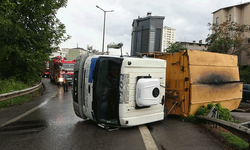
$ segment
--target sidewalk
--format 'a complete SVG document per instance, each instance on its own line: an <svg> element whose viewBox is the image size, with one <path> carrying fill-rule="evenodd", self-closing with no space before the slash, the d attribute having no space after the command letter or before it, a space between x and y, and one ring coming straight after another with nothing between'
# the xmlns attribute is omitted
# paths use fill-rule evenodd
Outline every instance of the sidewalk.
<svg viewBox="0 0 250 150"><path fill-rule="evenodd" d="M38 106L47 100L49 100L55 97L58 93L58 88L54 84L50 83L48 79L42 79L44 88L45 88L43 94L35 99L24 104L7 108L1 109L0 112L0 128L10 121L15 118L18 119L17 117L29 111Z"/></svg>

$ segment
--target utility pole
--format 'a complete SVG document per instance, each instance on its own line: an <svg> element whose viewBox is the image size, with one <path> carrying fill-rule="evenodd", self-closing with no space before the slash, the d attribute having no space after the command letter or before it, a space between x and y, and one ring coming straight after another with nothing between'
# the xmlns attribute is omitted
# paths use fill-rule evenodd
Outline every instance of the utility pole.
<svg viewBox="0 0 250 150"><path fill-rule="evenodd" d="M106 12L111 12L115 11L113 10L106 11L101 8L100 7L96 5L97 8L101 9L104 13L104 19L103 32L103 39L102 48L102 52L104 52L104 45L105 31L105 24L106 16Z"/></svg>

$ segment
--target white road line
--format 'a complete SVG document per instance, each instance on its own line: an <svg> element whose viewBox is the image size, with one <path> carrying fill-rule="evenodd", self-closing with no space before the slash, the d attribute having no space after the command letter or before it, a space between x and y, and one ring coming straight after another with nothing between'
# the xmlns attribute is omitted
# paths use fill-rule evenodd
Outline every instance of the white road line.
<svg viewBox="0 0 250 150"><path fill-rule="evenodd" d="M144 124L143 126L139 126L139 129L143 139L145 146L147 150L158 150L158 149L148 129Z"/></svg>
<svg viewBox="0 0 250 150"><path fill-rule="evenodd" d="M45 100L44 102L37 106L22 114L13 119L10 120L0 125L0 128L7 125L20 119L26 116L31 113L47 104L47 103L57 95L58 91L59 90L56 90L51 98Z"/></svg>

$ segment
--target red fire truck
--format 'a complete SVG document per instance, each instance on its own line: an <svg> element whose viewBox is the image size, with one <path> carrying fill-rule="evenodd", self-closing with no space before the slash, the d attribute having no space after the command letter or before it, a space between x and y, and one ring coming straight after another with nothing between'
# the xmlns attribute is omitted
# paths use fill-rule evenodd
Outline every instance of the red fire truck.
<svg viewBox="0 0 250 150"><path fill-rule="evenodd" d="M50 82L52 82L57 84L61 84L63 81L63 75L67 69L67 76L68 82L72 83L73 70L74 66L75 60L71 61L64 60L64 58L62 58L58 56L59 57L52 58L50 62L49 61L49 66Z"/></svg>
<svg viewBox="0 0 250 150"><path fill-rule="evenodd" d="M43 71L42 77L46 77L44 78L49 77L49 62L45 62L45 69Z"/></svg>

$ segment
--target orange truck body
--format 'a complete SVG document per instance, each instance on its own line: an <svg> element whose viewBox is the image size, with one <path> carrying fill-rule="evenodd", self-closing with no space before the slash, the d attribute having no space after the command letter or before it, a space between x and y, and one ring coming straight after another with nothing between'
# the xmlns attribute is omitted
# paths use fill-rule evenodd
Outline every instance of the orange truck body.
<svg viewBox="0 0 250 150"><path fill-rule="evenodd" d="M189 115L194 115L196 112L202 105L207 106L207 104L212 103L217 104L219 101L223 108L228 108L230 111L238 108L242 97L242 89L243 83L240 82L239 72L238 65L238 57L234 55L223 54L208 52L193 50L184 50L177 53L164 53L158 52L146 53L142 53L142 55L146 55L147 57L151 57L163 59L167 61L166 76L165 106L167 108L168 114L181 115L185 117Z"/></svg>

